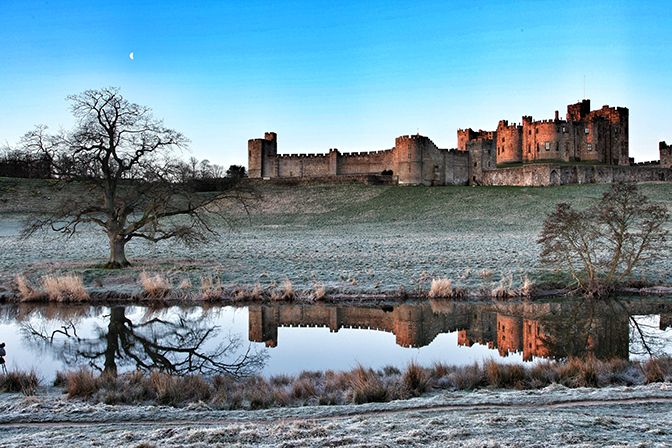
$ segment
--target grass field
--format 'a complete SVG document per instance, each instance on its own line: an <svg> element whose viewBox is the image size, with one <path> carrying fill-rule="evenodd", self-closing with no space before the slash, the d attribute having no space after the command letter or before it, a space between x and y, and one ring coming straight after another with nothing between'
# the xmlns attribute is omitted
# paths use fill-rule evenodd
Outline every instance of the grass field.
<svg viewBox="0 0 672 448"><path fill-rule="evenodd" d="M545 216L559 202L569 202L581 209L602 196L608 185L578 185L542 188L506 187L418 187L368 186L353 184L285 186L263 183L258 186L264 198L248 216L234 209L236 224L232 230L222 226L222 235L206 245L192 248L169 242L154 245L132 241L126 251L134 266L121 271L106 271L95 267L106 260L106 238L99 230L90 229L68 241L48 234L24 241L17 239L21 220L32 213L47 211L55 194L46 181L0 179L0 283L9 288L16 274L24 273L33 281L47 273L77 272L83 274L86 285L106 288L113 284L136 288L139 272L162 272L176 285L187 279L196 288L203 276L219 280L225 288L259 285L266 287L289 279L297 290L307 291L323 284L328 291L350 294L427 290L432 278L451 278L458 287L476 288L493 286L500 278L511 274L518 284L526 273L536 278L543 271L538 261L537 236ZM642 191L652 199L672 207L672 184L642 184ZM669 260L645 268L645 273L653 282L672 283Z"/></svg>

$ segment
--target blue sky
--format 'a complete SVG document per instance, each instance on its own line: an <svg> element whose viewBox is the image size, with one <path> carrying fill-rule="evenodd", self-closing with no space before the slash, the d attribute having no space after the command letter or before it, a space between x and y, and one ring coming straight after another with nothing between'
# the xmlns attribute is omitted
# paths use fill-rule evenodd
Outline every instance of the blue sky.
<svg viewBox="0 0 672 448"><path fill-rule="evenodd" d="M499 118L517 122L527 113L538 119L551 118L557 108L563 116L567 105L584 97L584 90L596 109L604 104L630 107L630 154L638 160L656 159L658 140L672 141L668 110L672 100L672 9L667 2L571 1L498 2L294 1L117 1L113 2L0 0L0 143L12 143L39 122L55 129L72 125L65 96L91 88L118 86L129 100L152 107L156 116L191 139L191 155L221 164L247 163L246 139L263 136L264 131L277 131L281 153L323 152L334 146L344 151L378 150L393 146L395 136L418 132L431 138L441 147L455 147L457 127L495 129Z"/></svg>

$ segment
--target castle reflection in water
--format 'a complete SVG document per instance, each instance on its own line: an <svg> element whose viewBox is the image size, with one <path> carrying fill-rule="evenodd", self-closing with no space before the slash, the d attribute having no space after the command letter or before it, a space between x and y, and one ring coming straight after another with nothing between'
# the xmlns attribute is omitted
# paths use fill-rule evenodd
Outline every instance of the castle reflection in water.
<svg viewBox="0 0 672 448"><path fill-rule="evenodd" d="M457 343L463 347L479 343L498 350L501 357L513 353L522 353L523 360L531 360L536 357L561 358L591 353L599 358L627 358L629 354L630 330L630 315L660 315L660 330L672 326L672 306L669 301L637 301L594 301L539 303L480 304L433 301L422 304L404 304L386 307L362 307L321 304L302 305L298 304L249 305L249 340L264 343L269 347L278 346L278 327L328 327L333 333L343 328L370 329L394 334L398 345L406 347L422 347L431 343L439 334L457 332Z"/></svg>

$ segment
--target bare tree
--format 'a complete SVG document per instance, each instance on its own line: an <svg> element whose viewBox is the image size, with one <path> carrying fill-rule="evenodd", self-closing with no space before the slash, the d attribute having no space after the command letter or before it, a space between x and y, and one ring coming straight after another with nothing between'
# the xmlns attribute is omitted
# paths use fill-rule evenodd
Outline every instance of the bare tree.
<svg viewBox="0 0 672 448"><path fill-rule="evenodd" d="M90 90L68 97L76 123L74 129L49 135L44 127L39 127L23 136L22 146L29 151L44 154L52 161L54 176L61 182L78 181L83 191L76 197L66 197L52 215L29 221L24 231L25 238L45 227L69 236L76 233L82 225L98 225L106 233L109 244L109 260L106 266L113 268L129 266L125 251L126 244L135 237L155 242L174 238L187 243L200 243L216 232L211 223L213 216L227 218L221 205L222 200L229 199L246 209L248 201L254 198L253 192L245 189L239 182L229 182L223 190L210 194L196 193L191 185L183 180L185 165L172 157L173 151L186 147L188 140L180 133L164 126L162 122L153 117L149 108L132 103L125 99L115 87L97 90ZM197 160L193 159L190 167L195 170Z"/></svg>
<svg viewBox="0 0 672 448"><path fill-rule="evenodd" d="M567 203L559 203L555 211L547 216L538 241L542 248L541 256L542 262L560 269L568 270L578 286L589 293L598 295L613 288L616 283L629 277L635 268L647 261L666 256L667 244L667 232L665 225L669 217L667 209L663 206L650 203L647 197L639 191L636 184L626 183L615 183L596 205L586 210L580 211L575 210Z"/></svg>

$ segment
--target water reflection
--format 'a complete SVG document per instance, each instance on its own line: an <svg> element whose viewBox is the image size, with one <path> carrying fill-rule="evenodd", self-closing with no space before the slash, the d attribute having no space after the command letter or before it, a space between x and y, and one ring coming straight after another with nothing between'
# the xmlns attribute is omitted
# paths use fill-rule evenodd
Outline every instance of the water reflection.
<svg viewBox="0 0 672 448"><path fill-rule="evenodd" d="M182 311L167 313L160 310L147 310L144 316L131 318L126 313L126 307L115 306L102 316L107 325L97 325L93 332L88 331L89 336L80 336L80 322L76 319L61 320L61 324L57 327L45 325L43 320L38 327L30 319L22 323L22 331L34 345L51 348L68 366L75 367L85 365L102 372L115 375L119 369L128 370L159 370L178 375L197 373L209 375L225 373L236 376L246 376L262 369L266 358L266 353L255 350L250 343L243 349L241 336L230 334L219 338L219 327L211 322L207 314Z"/></svg>
<svg viewBox="0 0 672 448"><path fill-rule="evenodd" d="M672 299L558 301L543 303L463 303L436 301L390 306L341 306L330 304L269 304L235 308L190 306L165 308L157 310L136 306L92 307L88 306L0 305L0 341L8 342L8 363L11 368L37 368L46 379L53 378L55 371L86 366L102 372L157 369L177 374L198 373L210 374L227 373L240 376L261 372L272 374L295 373L305 369L349 369L360 363L377 368L387 365L402 367L412 360L427 364L438 361L462 365L502 356L510 363L545 358L557 359L590 354L603 359L616 357L625 359L650 354L672 353Z"/></svg>
<svg viewBox="0 0 672 448"><path fill-rule="evenodd" d="M278 327L327 327L334 333L343 328L370 329L394 334L397 345L404 347L423 347L429 345L439 334L457 332L457 345L469 347L476 343L496 349L502 357L521 352L524 362L539 357L559 359L571 356L583 356L590 353L599 358L605 359L617 357L627 359L630 353L630 342L645 349L639 353L660 354L670 349L669 340L662 337L634 315L660 314L659 330L667 329L672 321L672 303L665 301L584 300L543 303L478 304L435 301L424 304L408 304L379 308L325 305L253 305L249 307L249 337L251 341L262 342L268 347L276 347L278 343Z"/></svg>

